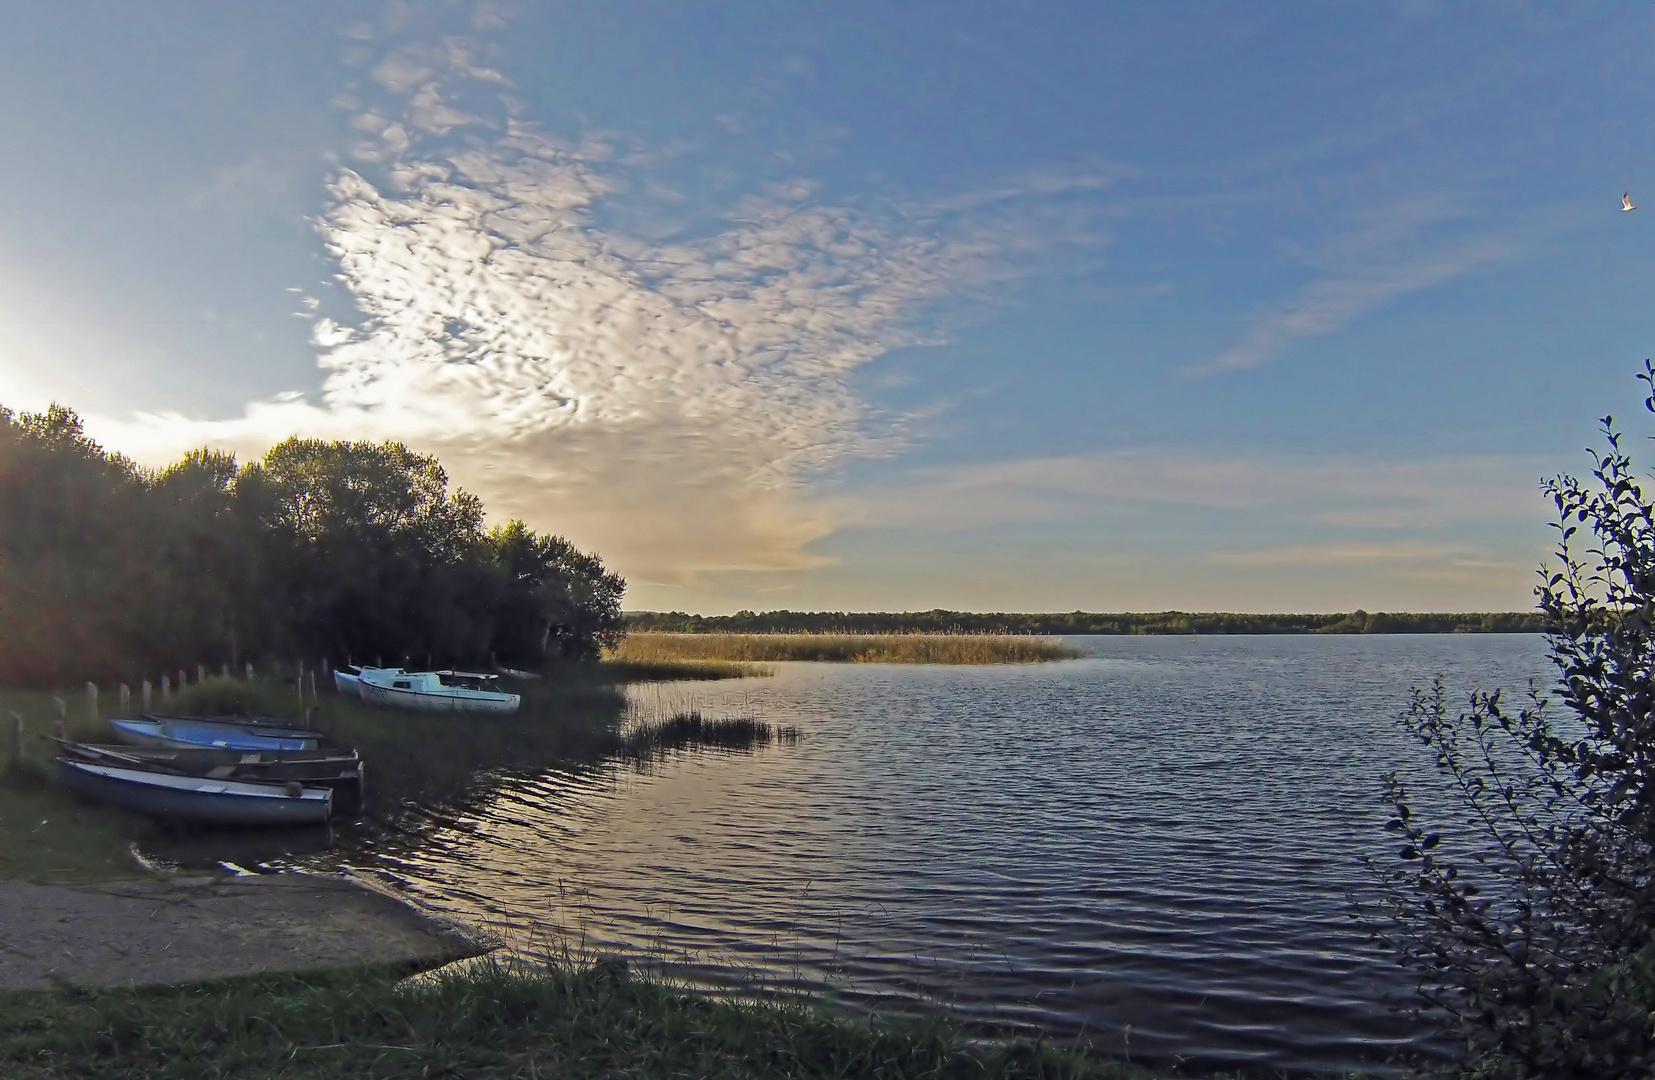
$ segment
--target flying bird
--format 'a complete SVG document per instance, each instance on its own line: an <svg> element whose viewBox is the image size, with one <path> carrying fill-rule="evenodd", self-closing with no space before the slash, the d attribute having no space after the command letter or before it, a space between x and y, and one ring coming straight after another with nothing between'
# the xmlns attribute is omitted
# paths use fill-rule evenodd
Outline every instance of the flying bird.
<svg viewBox="0 0 1655 1080"><path fill-rule="evenodd" d="M1623 193L1623 197L1621 210L1624 212L1635 210L1636 206L1630 201L1629 193Z"/></svg>

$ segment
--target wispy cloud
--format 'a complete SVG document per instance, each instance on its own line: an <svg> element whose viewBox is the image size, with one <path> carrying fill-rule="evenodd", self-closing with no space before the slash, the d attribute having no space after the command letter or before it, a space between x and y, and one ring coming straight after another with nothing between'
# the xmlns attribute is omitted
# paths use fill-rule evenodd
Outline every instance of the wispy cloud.
<svg viewBox="0 0 1655 1080"><path fill-rule="evenodd" d="M1262 311L1237 342L1208 362L1189 367L1185 374L1199 376L1256 368L1272 360L1297 341L1331 333L1401 296L1422 291L1510 258L1522 249L1518 243L1502 236L1465 232L1467 214L1444 200L1410 200L1366 213L1364 220L1306 259L1320 274L1289 300Z"/></svg>
<svg viewBox="0 0 1655 1080"><path fill-rule="evenodd" d="M230 421L194 422L170 415L98 421L98 433L114 444L156 458L205 441L254 453L287 434L398 438L439 455L459 482L484 496L492 509L565 531L642 580L681 581L703 571L796 569L821 563L807 548L835 526L835 509L812 499L806 480L850 457L887 453L902 443L901 418L874 417L852 384L857 371L893 347L918 340L918 315L933 298L981 286L1004 272L1004 254L1030 230L966 222L959 207L937 205L921 221L909 208L860 210L820 202L806 183L784 185L735 205L718 229L644 238L600 223L606 203L642 188L610 140L560 141L524 119L474 41L402 50L371 65L377 100L344 99L361 140L352 151L357 166L338 170L318 229L359 315L316 320L314 336L326 377L319 400L264 400ZM1096 183L1074 174L1030 181L1029 195L1093 188ZM991 200L1001 214L1017 192L998 189Z"/></svg>
<svg viewBox="0 0 1655 1080"><path fill-rule="evenodd" d="M1003 462L927 472L864 496L861 518L924 529L1063 520L1131 513L1152 506L1199 509L1237 516L1256 512L1273 520L1383 533L1437 528L1451 523L1539 520L1547 509L1537 490L1541 461L1509 458L1470 458L1391 463L1328 461L1306 463L1283 457L1243 458L1172 449Z"/></svg>

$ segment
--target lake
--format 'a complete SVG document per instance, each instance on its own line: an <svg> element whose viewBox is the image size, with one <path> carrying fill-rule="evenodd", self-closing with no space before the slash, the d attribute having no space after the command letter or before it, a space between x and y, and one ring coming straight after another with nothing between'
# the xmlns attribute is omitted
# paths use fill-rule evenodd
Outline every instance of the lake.
<svg viewBox="0 0 1655 1080"><path fill-rule="evenodd" d="M633 687L634 705L646 713L691 703L710 713L745 712L801 729L799 740L742 752L691 749L642 767L616 762L481 778L468 798L431 812L406 838L383 837L344 856L431 906L491 930L526 953L573 946L645 956L705 988L737 990L758 984L827 994L862 1011L894 1012L945 1005L975 1029L1045 1036L1134 1060L1287 1070L1334 1069L1444 1049L1416 1024L1386 1007L1411 985L1350 918L1349 896L1372 890L1359 856L1388 850L1379 775L1400 766L1429 802L1442 789L1421 750L1394 727L1410 688L1442 675L1453 688L1518 689L1549 671L1540 636L1073 638L1084 659L1023 667L779 664L774 678Z"/></svg>

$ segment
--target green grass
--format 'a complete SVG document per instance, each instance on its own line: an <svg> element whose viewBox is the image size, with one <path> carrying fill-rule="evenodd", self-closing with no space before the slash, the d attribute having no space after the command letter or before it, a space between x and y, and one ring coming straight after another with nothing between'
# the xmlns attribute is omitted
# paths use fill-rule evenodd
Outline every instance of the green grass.
<svg viewBox="0 0 1655 1080"><path fill-rule="evenodd" d="M970 1043L942 1020L875 1026L821 1011L795 999L733 1003L697 996L605 964L515 974L486 963L458 973L399 983L391 971L361 970L303 977L266 977L145 990L0 996L0 1073L17 1078L144 1078L293 1077L393 1080L444 1076L477 1079L554 1077L791 1077L968 1078L1127 1078L1151 1074L1041 1046Z"/></svg>
<svg viewBox="0 0 1655 1080"><path fill-rule="evenodd" d="M788 661L907 663L938 664L985 664L1051 661L1078 657L1083 653L1052 639L1028 635L903 633L899 634L767 633L676 633L646 632L629 634L612 653L616 661L656 663L681 661L756 663Z"/></svg>
<svg viewBox="0 0 1655 1080"><path fill-rule="evenodd" d="M0 879L70 882L98 881L132 876L141 872L131 853L132 841L151 834L152 826L143 819L82 804L54 787L49 777L56 746L49 741L56 715L52 694L33 691L0 691L0 745ZM66 734L73 738L90 738L105 730L86 713L84 698L66 697ZM22 716L25 727L25 758L21 763L14 758L10 712Z"/></svg>
<svg viewBox="0 0 1655 1080"><path fill-rule="evenodd" d="M632 722L623 733L624 752L639 758L687 746L712 746L730 749L747 749L774 741L793 742L799 737L798 729L790 726L777 727L750 715L719 717L706 716L697 709L692 708Z"/></svg>

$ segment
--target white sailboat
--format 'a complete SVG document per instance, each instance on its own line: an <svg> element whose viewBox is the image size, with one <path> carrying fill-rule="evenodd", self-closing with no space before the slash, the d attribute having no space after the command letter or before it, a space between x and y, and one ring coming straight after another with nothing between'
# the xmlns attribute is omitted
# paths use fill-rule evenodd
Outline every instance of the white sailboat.
<svg viewBox="0 0 1655 1080"><path fill-rule="evenodd" d="M361 668L355 678L362 699L373 704L424 711L449 712L513 713L520 707L521 696L492 689L491 684L497 677L493 675L449 670L412 672L397 668Z"/></svg>

